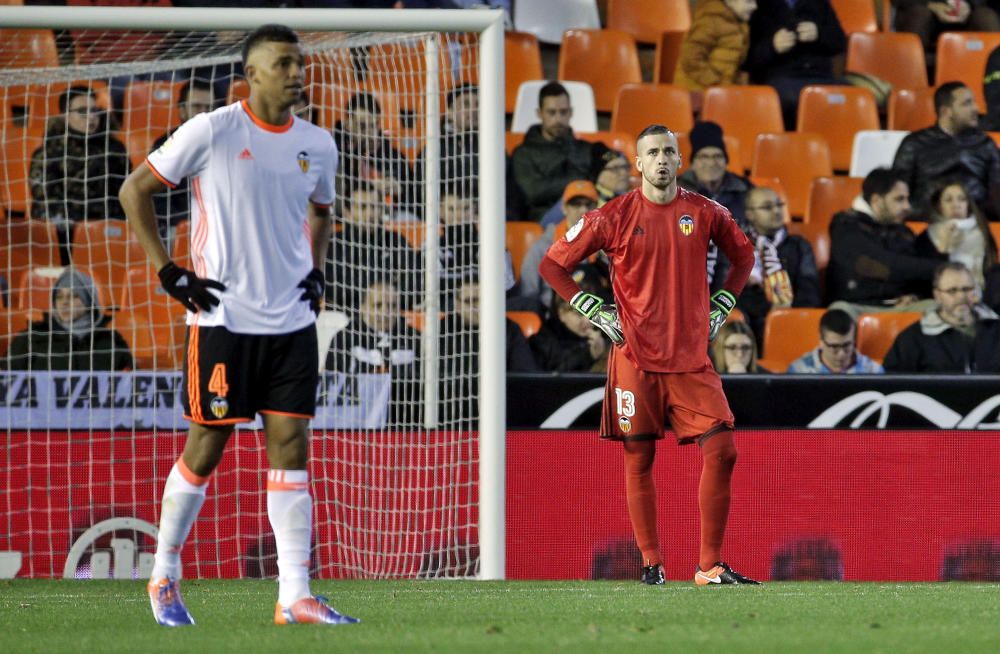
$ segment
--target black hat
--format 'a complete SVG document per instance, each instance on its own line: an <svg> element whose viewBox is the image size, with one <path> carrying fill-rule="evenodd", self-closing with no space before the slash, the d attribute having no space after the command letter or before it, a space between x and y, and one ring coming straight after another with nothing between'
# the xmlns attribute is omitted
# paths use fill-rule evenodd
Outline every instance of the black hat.
<svg viewBox="0 0 1000 654"><path fill-rule="evenodd" d="M602 142L594 142L591 149L590 170L589 179L596 183L597 178L606 166L613 161L624 157L623 153L610 148Z"/></svg>
<svg viewBox="0 0 1000 654"><path fill-rule="evenodd" d="M691 151L691 160L695 158L700 150L706 147L716 147L721 149L728 163L728 153L726 150L722 129L717 123L710 121L699 121L693 127L690 133Z"/></svg>

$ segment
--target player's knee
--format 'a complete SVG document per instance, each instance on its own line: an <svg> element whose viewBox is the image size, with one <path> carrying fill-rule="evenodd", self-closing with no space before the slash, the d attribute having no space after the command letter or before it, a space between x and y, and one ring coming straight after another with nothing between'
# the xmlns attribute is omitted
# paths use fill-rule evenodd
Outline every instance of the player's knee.
<svg viewBox="0 0 1000 654"><path fill-rule="evenodd" d="M708 433L702 438L701 443L704 459L708 462L730 469L735 466L738 456L738 452L734 442L733 433L730 429L722 429L713 433Z"/></svg>

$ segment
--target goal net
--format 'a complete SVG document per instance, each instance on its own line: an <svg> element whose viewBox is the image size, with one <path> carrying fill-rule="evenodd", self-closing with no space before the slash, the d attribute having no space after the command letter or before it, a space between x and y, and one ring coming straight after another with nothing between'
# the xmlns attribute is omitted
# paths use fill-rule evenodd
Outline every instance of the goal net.
<svg viewBox="0 0 1000 654"><path fill-rule="evenodd" d="M246 25L223 29L208 30L96 29L63 24L51 29L0 29L0 205L0 298L0 403L5 443L0 479L0 578L16 565L19 577L140 578L150 572L164 479L183 448L186 427L179 401L184 353L184 310L162 290L116 199L123 180L187 118L249 97L239 56ZM483 386L479 357L480 325L497 318L479 305L483 277L503 278L480 255L480 197L498 198L503 176L480 177L479 31L298 31L306 57L306 98L294 113L332 132L340 150L335 226L326 261L327 295L318 323L321 381L309 455L315 513L312 570L319 578L468 577L480 575L480 405ZM275 577L277 570L274 542L266 514L264 437L259 420L234 432L182 557L185 577ZM191 268L191 217L199 198L185 183L154 198L160 235L176 263ZM487 212L501 221L502 205Z"/></svg>

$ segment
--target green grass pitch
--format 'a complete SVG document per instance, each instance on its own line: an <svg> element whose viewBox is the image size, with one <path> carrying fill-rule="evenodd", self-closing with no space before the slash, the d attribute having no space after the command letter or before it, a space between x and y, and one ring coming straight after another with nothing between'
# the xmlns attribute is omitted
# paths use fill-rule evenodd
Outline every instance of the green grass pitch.
<svg viewBox="0 0 1000 654"><path fill-rule="evenodd" d="M772 583L757 587L698 588L687 582L652 588L629 582L313 581L314 592L328 595L336 608L363 619L360 625L278 627L272 624L276 587L273 582L244 580L184 581L185 601L199 625L180 629L161 628L153 622L143 582L17 580L0 582L0 653L116 652L289 652L588 652L611 653L696 652L851 652L921 652L944 653L1000 652L1000 584L943 583L909 584L867 583Z"/></svg>

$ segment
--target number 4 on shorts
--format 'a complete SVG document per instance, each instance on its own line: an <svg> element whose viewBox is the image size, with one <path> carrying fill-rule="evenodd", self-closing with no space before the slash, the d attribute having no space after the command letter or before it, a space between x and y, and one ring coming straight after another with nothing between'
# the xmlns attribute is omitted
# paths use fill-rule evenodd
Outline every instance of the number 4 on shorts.
<svg viewBox="0 0 1000 654"><path fill-rule="evenodd" d="M228 393L229 388L226 379L226 364L219 363L214 366L208 386L209 391L221 397L225 397Z"/></svg>

